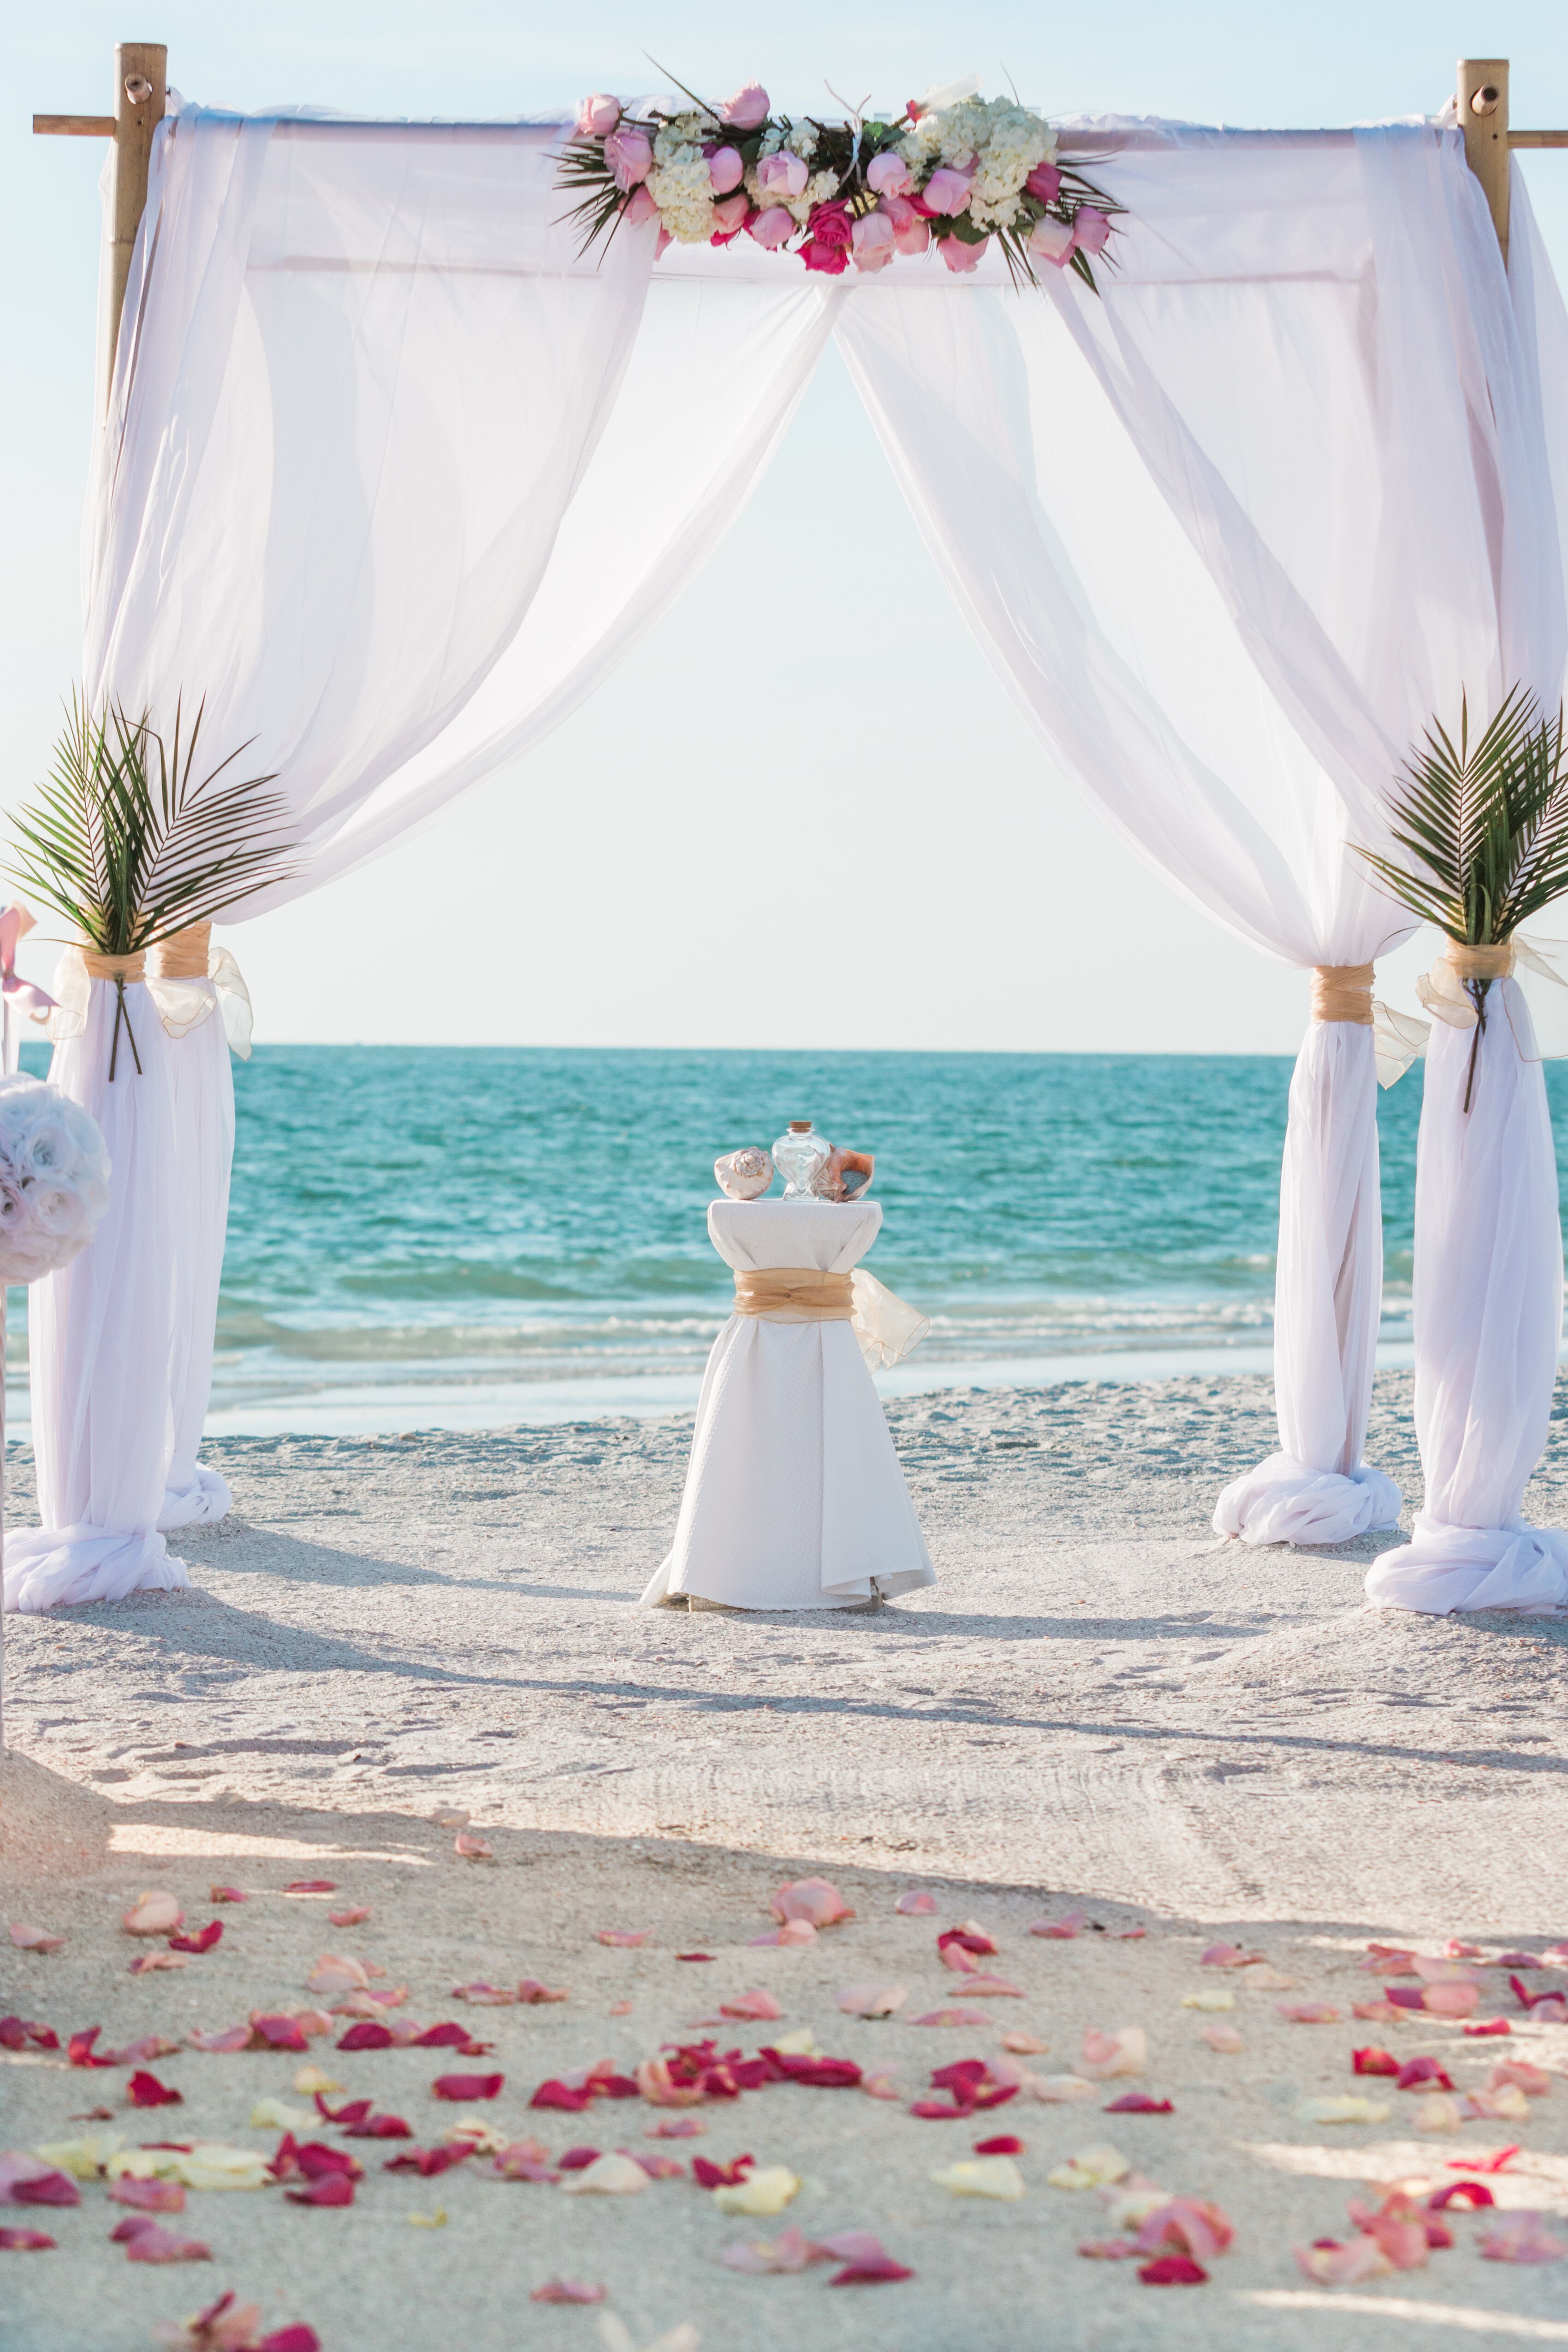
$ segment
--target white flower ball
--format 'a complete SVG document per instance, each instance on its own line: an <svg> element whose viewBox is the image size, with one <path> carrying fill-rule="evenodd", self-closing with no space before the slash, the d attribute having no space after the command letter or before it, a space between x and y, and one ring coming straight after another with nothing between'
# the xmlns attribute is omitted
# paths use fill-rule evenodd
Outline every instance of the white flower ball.
<svg viewBox="0 0 1568 2352"><path fill-rule="evenodd" d="M91 1239L109 1201L110 1162L100 1129L84 1109L55 1087L23 1074L0 1078L0 1282L31 1282L67 1265Z"/></svg>

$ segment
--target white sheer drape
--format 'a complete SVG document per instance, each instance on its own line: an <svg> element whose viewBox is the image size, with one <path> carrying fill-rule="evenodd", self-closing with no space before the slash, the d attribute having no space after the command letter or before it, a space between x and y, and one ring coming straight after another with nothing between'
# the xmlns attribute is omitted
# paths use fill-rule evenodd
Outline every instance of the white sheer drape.
<svg viewBox="0 0 1568 2352"><path fill-rule="evenodd" d="M1412 737L1465 686L1481 705L1518 676L1554 697L1562 672L1562 558L1544 474L1542 373L1568 339L1521 199L1511 308L1485 208L1456 139L1420 126L1305 136L1080 125L1129 215L1101 300L1063 277L1045 295L1012 293L994 253L964 281L932 261L826 286L751 246L669 250L650 283L652 231L625 233L587 260L552 223L555 129L246 120L187 111L161 135L90 515L86 687L160 716L205 696L207 740L277 774L300 835L299 872L235 919L296 895L401 837L573 709L689 578L740 507L835 327L929 541L1004 677L1072 776L1139 856L1236 934L1291 964L1362 964L1406 926L1346 848L1384 839L1381 795ZM1226 1499L1232 1523L1255 1539L1331 1540L1394 1516L1394 1490L1361 1465L1381 1278L1371 1034L1314 1023L1292 1087L1278 1308L1281 1452ZM209 1025L174 1046L181 1084L147 1088L124 1149L207 1170L185 1262L156 1216L145 1223L137 1282L168 1299L121 1356L93 1337L90 1272L40 1318L40 1420L69 1412L101 1454L121 1426L106 1384L129 1378L161 1409L154 1518L191 1517L226 1174L226 1106ZM104 1486L53 1486L44 1530L64 1573L73 1541L146 1540L144 1497L102 1523ZM99 1087L87 1060L63 1052L57 1075ZM1042 877L1042 983L1054 972Z"/></svg>

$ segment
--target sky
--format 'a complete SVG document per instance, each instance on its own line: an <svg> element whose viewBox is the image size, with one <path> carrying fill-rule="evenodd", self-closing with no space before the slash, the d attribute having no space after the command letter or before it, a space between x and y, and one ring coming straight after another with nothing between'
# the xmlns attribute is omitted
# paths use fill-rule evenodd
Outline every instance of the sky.
<svg viewBox="0 0 1568 2352"><path fill-rule="evenodd" d="M600 692L530 758L502 770L436 825L343 881L231 930L264 1040L1046 1051L1293 1052L1305 1020L1306 980L1232 940L1119 848L1050 764L952 606L831 349L775 461L708 566ZM826 107L824 86L882 107L969 71L1050 111L1107 110L1259 126L1316 126L1436 110L1452 89L1458 56L1509 56L1516 125L1568 125L1568 37L1559 0L1319 0L1314 7L1122 0L1115 6L847 5L747 27L715 0L596 0L592 9L523 0L271 0L264 11L222 0L155 0L137 11L62 0L13 16L0 134L0 198L11 225L9 359L0 381L0 445L11 452L0 584L0 809L16 807L40 774L79 659L79 523L92 418L100 150L95 142L30 137L31 112L109 110L116 37L166 41L172 82L187 97L248 107L300 102L401 116L564 111L589 88L633 92L656 81L646 53L691 86L722 91L757 77L783 107ZM874 550L886 596L844 619L822 583L823 553L854 535ZM1568 276L1568 152L1528 158L1529 185L1561 276ZM832 864L837 891L769 890L781 844ZM781 659L774 631L748 625L748 586L767 573L770 609L799 616ZM1409 1003L1416 942L1379 971L1388 993ZM741 729L758 747L742 770L715 747ZM51 953L35 947L21 964L47 980Z"/></svg>

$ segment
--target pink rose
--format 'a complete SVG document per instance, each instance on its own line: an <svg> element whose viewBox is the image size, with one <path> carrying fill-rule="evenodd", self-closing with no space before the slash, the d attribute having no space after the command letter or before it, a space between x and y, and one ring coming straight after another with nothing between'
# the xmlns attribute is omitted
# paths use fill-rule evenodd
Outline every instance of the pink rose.
<svg viewBox="0 0 1568 2352"><path fill-rule="evenodd" d="M974 271L986 249L988 239L976 244L970 244L953 235L940 240L942 257L949 270L956 274L969 274Z"/></svg>
<svg viewBox="0 0 1568 2352"><path fill-rule="evenodd" d="M724 102L719 110L721 118L731 128L743 131L758 129L767 121L770 110L769 95L762 86L753 83L743 88Z"/></svg>
<svg viewBox="0 0 1568 2352"><path fill-rule="evenodd" d="M580 138L605 139L615 130L621 118L622 109L616 98L604 94L593 94L581 102L575 124L575 133Z"/></svg>
<svg viewBox="0 0 1568 2352"><path fill-rule="evenodd" d="M951 216L963 213L969 205L971 184L970 177L955 170L941 167L932 173L922 192L926 205L931 214Z"/></svg>
<svg viewBox="0 0 1568 2352"><path fill-rule="evenodd" d="M1040 163L1029 174L1025 183L1025 190L1042 203L1050 204L1056 201L1061 188L1061 174L1059 169L1048 163Z"/></svg>
<svg viewBox="0 0 1568 2352"><path fill-rule="evenodd" d="M814 239L800 249L802 258L807 269L835 275L843 273L847 268L849 257L847 246L824 244Z"/></svg>
<svg viewBox="0 0 1568 2352"><path fill-rule="evenodd" d="M795 199L804 194L809 176L806 164L788 150L782 150L763 160L758 169L758 184L763 194L778 200Z"/></svg>
<svg viewBox="0 0 1568 2352"><path fill-rule="evenodd" d="M613 131L605 141L605 160L619 188L626 193L647 177L653 163L653 149L647 136L639 130L621 128Z"/></svg>
<svg viewBox="0 0 1568 2352"><path fill-rule="evenodd" d="M708 156L710 179L715 195L723 197L739 188L744 175L744 162L739 152L731 146L724 145L718 148Z"/></svg>
<svg viewBox="0 0 1568 2352"><path fill-rule="evenodd" d="M630 194L622 208L622 222L627 226L637 226L657 215L658 206L650 190L644 184L639 184Z"/></svg>
<svg viewBox="0 0 1568 2352"><path fill-rule="evenodd" d="M928 250L931 236L928 222L913 203L901 196L881 198L879 209L891 223L897 252L908 256L917 256Z"/></svg>
<svg viewBox="0 0 1568 2352"><path fill-rule="evenodd" d="M797 226L792 215L782 206L773 205L760 210L748 224L749 232L755 242L767 250L775 250L784 246L794 234Z"/></svg>
<svg viewBox="0 0 1568 2352"><path fill-rule="evenodd" d="M1031 255L1063 268L1067 265L1074 249L1074 233L1072 225L1047 215L1037 223L1027 241L1027 249Z"/></svg>
<svg viewBox="0 0 1568 2352"><path fill-rule="evenodd" d="M1107 215L1093 207L1080 206L1075 215L1073 224L1075 243L1079 250L1090 254L1096 254L1103 250L1110 233L1110 222Z"/></svg>
<svg viewBox="0 0 1568 2352"><path fill-rule="evenodd" d="M867 168L866 177L868 186L879 196L898 196L907 193L910 185L910 173L903 158L893 150L885 150L874 157Z"/></svg>
<svg viewBox="0 0 1568 2352"><path fill-rule="evenodd" d="M852 245L856 267L862 271L875 271L893 259L896 250L893 224L886 214L879 210L856 219L853 224Z"/></svg>
<svg viewBox="0 0 1568 2352"><path fill-rule="evenodd" d="M744 227L751 209L749 197L742 191L726 196L712 206L714 231L710 241L717 244L726 243Z"/></svg>
<svg viewBox="0 0 1568 2352"><path fill-rule="evenodd" d="M819 204L810 214L805 226L813 242L836 249L847 249L851 244L854 224L847 202Z"/></svg>

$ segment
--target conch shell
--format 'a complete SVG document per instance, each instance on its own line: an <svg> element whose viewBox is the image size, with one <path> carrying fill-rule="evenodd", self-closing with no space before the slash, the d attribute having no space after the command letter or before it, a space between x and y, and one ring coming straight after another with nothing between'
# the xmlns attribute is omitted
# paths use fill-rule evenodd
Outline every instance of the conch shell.
<svg viewBox="0 0 1568 2352"><path fill-rule="evenodd" d="M714 1162L714 1173L721 1189L728 1197L739 1201L751 1201L766 1192L773 1181L774 1168L770 1152L759 1147L743 1147L721 1157Z"/></svg>
<svg viewBox="0 0 1568 2352"><path fill-rule="evenodd" d="M832 1201L852 1201L861 1197L869 1191L875 1166L874 1155L843 1147L835 1147L816 1178L812 1188L818 1197Z"/></svg>

